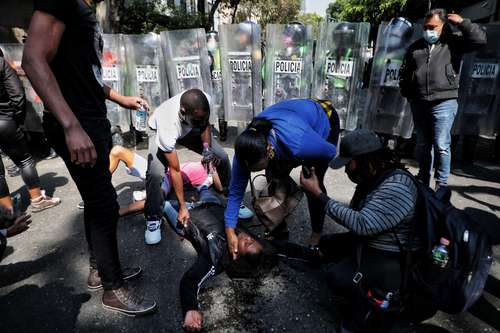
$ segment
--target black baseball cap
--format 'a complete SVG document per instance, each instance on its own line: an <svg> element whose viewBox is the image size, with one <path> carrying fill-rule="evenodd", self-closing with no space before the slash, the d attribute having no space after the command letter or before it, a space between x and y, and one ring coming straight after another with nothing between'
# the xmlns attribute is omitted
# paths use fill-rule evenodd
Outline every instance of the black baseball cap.
<svg viewBox="0 0 500 333"><path fill-rule="evenodd" d="M382 140L378 137L376 133L367 129L358 129L347 134L341 139L339 155L330 161L329 166L334 169L338 169L346 165L354 158L358 156L377 151L383 148Z"/></svg>

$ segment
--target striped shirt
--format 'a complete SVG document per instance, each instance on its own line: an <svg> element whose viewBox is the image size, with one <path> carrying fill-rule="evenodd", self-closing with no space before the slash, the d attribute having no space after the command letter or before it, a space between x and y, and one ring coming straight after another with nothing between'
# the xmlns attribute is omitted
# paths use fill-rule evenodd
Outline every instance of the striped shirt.
<svg viewBox="0 0 500 333"><path fill-rule="evenodd" d="M362 236L366 236L368 246L381 250L396 252L400 251L398 239L404 247L408 244L411 222L414 216L418 193L417 187L409 175L397 173L391 176L385 180L360 203L358 211L353 209L332 199L329 200L326 206L326 211L329 216L355 234ZM412 248L416 249L419 247L420 239L415 235Z"/></svg>

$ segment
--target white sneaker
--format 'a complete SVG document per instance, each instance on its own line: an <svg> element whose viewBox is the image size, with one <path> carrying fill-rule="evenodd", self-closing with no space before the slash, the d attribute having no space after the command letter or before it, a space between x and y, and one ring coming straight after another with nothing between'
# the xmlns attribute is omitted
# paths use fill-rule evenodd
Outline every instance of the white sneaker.
<svg viewBox="0 0 500 333"><path fill-rule="evenodd" d="M41 196L32 200L31 201L31 211L34 212L39 212L53 207L58 205L61 201L61 199L56 197L50 197L45 194L45 190L41 190Z"/></svg>
<svg viewBox="0 0 500 333"><path fill-rule="evenodd" d="M145 243L149 245L154 245L160 242L161 240L161 221L146 221L145 239Z"/></svg>
<svg viewBox="0 0 500 333"><path fill-rule="evenodd" d="M146 199L146 191L144 190L142 191L133 191L133 195L132 193L133 199L135 201L142 201Z"/></svg>

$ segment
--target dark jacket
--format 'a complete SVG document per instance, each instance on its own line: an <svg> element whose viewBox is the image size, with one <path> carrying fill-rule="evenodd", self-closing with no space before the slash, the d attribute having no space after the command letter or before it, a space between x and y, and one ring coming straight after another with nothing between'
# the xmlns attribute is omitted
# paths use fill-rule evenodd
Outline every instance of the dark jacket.
<svg viewBox="0 0 500 333"><path fill-rule="evenodd" d="M198 255L197 259L193 264L184 274L180 283L180 297L183 316L190 310L198 310L198 304L197 297L202 286L211 278L224 271L230 261L227 244L224 221L224 207L219 205L212 204L207 206L193 209L190 213L190 221L187 227L183 229L181 236L185 238L192 244Z"/></svg>
<svg viewBox="0 0 500 333"><path fill-rule="evenodd" d="M435 45L431 52L431 46L423 38L413 43L409 48L407 52L401 69L399 86L400 84L401 94L409 100L418 100L433 101L447 99L453 99L458 97L459 79L458 73L459 73L463 54L474 51L485 45L487 41L486 32L481 26L472 23L467 18L458 27L462 34L453 34L449 25L445 24L440 40Z"/></svg>
<svg viewBox="0 0 500 333"><path fill-rule="evenodd" d="M0 56L0 119L6 120L13 119L19 124L24 123L25 114L26 100L23 85L14 69L12 68L4 58L2 53Z"/></svg>

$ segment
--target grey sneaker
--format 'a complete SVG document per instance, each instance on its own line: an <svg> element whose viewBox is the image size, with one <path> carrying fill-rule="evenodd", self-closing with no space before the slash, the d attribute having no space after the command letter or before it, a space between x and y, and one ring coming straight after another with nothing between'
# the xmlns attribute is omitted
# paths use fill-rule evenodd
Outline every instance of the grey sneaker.
<svg viewBox="0 0 500 333"><path fill-rule="evenodd" d="M31 205L30 205L32 213L33 212L39 212L53 207L58 205L61 201L60 198L50 197L46 195L44 190L42 190L41 193L42 194L39 198L33 199L31 201Z"/></svg>

